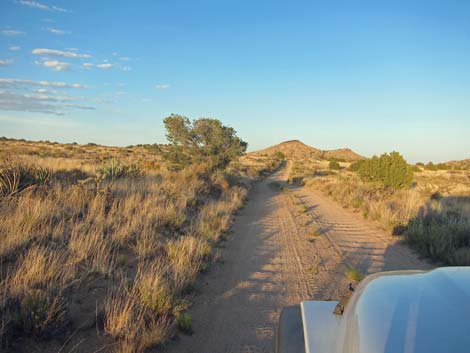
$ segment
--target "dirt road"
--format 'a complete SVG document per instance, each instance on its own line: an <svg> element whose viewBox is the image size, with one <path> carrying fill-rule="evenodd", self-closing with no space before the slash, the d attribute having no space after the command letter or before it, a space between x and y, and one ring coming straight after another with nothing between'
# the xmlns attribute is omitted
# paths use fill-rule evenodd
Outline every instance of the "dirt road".
<svg viewBox="0 0 470 353"><path fill-rule="evenodd" d="M276 323L282 307L308 299L334 300L339 298L349 282L345 275L348 266L353 266L366 274L386 269L422 269L431 268L428 264L420 260L406 247L359 218L357 214L350 213L320 194L303 188L297 188L287 192L275 188L271 183L284 179L285 172L280 171L271 177L255 185L250 195L249 201L236 218L221 253L221 261L202 277L192 309L194 334L190 336L181 336L179 340L170 344L165 351L183 353L244 353L273 352Z"/></svg>

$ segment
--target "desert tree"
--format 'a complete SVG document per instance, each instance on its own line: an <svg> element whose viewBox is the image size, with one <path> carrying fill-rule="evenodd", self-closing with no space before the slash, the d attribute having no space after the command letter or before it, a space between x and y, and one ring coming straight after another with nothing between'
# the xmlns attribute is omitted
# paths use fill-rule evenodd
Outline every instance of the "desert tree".
<svg viewBox="0 0 470 353"><path fill-rule="evenodd" d="M240 139L233 128L223 125L220 120L211 118L202 118L191 121L190 119L184 116L173 114L164 119L164 123L166 131L166 136L171 145L165 154L165 158L176 165L183 167L190 164L199 163L206 163L211 169L223 169L233 160L239 157L245 153L247 147L247 143Z"/></svg>

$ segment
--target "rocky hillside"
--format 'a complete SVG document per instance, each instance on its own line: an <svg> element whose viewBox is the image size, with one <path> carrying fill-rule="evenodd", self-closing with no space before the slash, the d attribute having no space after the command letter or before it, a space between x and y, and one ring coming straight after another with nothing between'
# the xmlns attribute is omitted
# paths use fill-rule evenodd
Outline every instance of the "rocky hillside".
<svg viewBox="0 0 470 353"><path fill-rule="evenodd" d="M256 152L262 154L273 154L277 152L281 152L289 158L300 159L314 158L315 159L326 159L335 158L348 161L354 161L365 158L364 157L347 148L332 150L322 150L309 146L298 140L289 140Z"/></svg>

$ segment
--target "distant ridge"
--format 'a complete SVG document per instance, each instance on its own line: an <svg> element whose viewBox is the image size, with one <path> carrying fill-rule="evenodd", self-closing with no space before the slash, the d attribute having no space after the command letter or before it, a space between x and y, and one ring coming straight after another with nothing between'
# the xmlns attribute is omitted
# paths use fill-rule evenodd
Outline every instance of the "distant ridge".
<svg viewBox="0 0 470 353"><path fill-rule="evenodd" d="M332 150L321 150L307 145L299 140L290 140L255 152L258 153L273 154L280 151L281 152L288 157L298 159L312 158L319 159L328 159L335 158L350 161L355 161L365 158L348 148L344 148Z"/></svg>

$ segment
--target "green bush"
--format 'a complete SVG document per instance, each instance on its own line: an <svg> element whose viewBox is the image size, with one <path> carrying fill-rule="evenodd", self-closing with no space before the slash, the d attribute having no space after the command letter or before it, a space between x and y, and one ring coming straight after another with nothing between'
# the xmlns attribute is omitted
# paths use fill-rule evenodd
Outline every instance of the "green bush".
<svg viewBox="0 0 470 353"><path fill-rule="evenodd" d="M331 160L329 163L329 169L334 170L340 170L340 164L335 160Z"/></svg>
<svg viewBox="0 0 470 353"><path fill-rule="evenodd" d="M176 319L178 327L182 332L187 333L191 333L192 331L192 318L190 314L188 313L182 313L184 314L179 314Z"/></svg>
<svg viewBox="0 0 470 353"><path fill-rule="evenodd" d="M394 151L389 154L385 153L380 156L381 157L374 156L370 159L364 161L359 170L359 174L362 180L368 182L377 182L388 188L397 189L410 185L413 177L413 172L403 157L399 153Z"/></svg>
<svg viewBox="0 0 470 353"><path fill-rule="evenodd" d="M354 172L358 172L366 160L361 160L363 159L356 161L352 163L351 164L348 169L350 171Z"/></svg>
<svg viewBox="0 0 470 353"><path fill-rule="evenodd" d="M430 162L423 167L427 170L433 171L437 171L437 166L432 162Z"/></svg>
<svg viewBox="0 0 470 353"><path fill-rule="evenodd" d="M284 160L285 158L284 152L283 154L281 151L277 151L273 154L273 158L280 160Z"/></svg>
<svg viewBox="0 0 470 353"><path fill-rule="evenodd" d="M186 117L173 114L163 120L167 132L166 136L170 144L167 148L169 150L163 155L166 160L181 167L186 167L191 164L199 164L204 163L208 165L213 169L223 169L233 160L235 160L245 153L247 147L247 143L239 138L233 128L223 125L221 121L216 119L204 118L197 119L192 121Z"/></svg>

